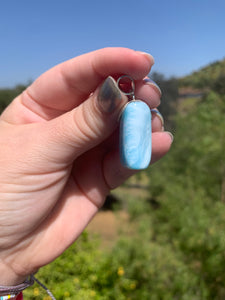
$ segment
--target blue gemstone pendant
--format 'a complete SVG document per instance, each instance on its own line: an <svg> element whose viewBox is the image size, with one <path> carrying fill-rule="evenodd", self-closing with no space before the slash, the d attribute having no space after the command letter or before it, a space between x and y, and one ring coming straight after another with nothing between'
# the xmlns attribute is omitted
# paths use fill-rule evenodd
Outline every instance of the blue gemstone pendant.
<svg viewBox="0 0 225 300"><path fill-rule="evenodd" d="M142 101L138 100L134 100L127 103L122 113L120 121L120 153L121 163L126 167L130 169L139 170L144 169L148 167L151 159L151 150L152 146L151 139L151 113L150 109L147 104Z"/></svg>

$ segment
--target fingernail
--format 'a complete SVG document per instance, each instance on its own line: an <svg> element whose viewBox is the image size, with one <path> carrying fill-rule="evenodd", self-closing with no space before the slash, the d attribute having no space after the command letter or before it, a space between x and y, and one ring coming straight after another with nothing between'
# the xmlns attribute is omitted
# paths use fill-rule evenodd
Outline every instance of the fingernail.
<svg viewBox="0 0 225 300"><path fill-rule="evenodd" d="M171 140L171 144L173 142L174 138L173 134L172 133L167 131L168 132L164 132L166 133L170 136Z"/></svg>
<svg viewBox="0 0 225 300"><path fill-rule="evenodd" d="M153 65L155 61L154 60L153 56L150 54L146 52L139 51L135 51L141 54L147 58L151 63Z"/></svg>
<svg viewBox="0 0 225 300"><path fill-rule="evenodd" d="M156 83L156 82L149 78L145 78L144 81L144 83L149 85L153 87L154 89L155 87L155 89L159 94L161 98L162 93L160 88Z"/></svg>
<svg viewBox="0 0 225 300"><path fill-rule="evenodd" d="M103 111L108 113L112 113L116 108L122 101L122 95L119 89L115 80L110 76L104 81L104 82L101 87L98 96L98 102L100 106L100 107Z"/></svg>
<svg viewBox="0 0 225 300"><path fill-rule="evenodd" d="M162 127L162 131L164 131L164 119L161 113L156 109L151 109L152 114L153 113L160 119Z"/></svg>

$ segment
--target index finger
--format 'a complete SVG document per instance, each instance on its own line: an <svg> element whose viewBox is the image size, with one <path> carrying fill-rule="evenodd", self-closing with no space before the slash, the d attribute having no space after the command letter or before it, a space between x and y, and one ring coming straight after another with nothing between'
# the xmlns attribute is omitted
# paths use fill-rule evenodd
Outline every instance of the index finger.
<svg viewBox="0 0 225 300"><path fill-rule="evenodd" d="M93 92L102 81L102 80L110 75L115 77L119 74L127 74L131 76L136 80L142 79L144 77L149 73L154 61L151 55L125 48L106 48L79 56L54 67L39 77L27 90L23 96L23 102L28 109L33 104L32 110L34 110L34 101L35 103L35 110L41 110L36 112L38 114L43 113L43 109L46 108L45 114L51 114L51 110L57 111L60 113L70 110L78 105L87 98L89 94Z"/></svg>

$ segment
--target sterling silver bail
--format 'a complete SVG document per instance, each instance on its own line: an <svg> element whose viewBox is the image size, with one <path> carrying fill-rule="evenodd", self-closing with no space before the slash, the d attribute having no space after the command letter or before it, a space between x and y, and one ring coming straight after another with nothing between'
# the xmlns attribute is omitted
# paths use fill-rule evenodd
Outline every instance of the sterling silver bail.
<svg viewBox="0 0 225 300"><path fill-rule="evenodd" d="M127 95L129 100L131 101L135 100L135 83L132 77L128 75L123 75L117 79L117 83L118 87L121 91L122 93L123 91L123 94ZM121 85L123 84L130 84L130 91L128 92L122 89ZM125 82L122 82L123 81Z"/></svg>

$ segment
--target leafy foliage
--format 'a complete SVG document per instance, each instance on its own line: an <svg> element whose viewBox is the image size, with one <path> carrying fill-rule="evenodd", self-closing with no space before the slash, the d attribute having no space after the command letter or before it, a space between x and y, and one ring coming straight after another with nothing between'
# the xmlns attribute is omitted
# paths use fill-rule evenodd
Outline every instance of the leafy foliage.
<svg viewBox="0 0 225 300"><path fill-rule="evenodd" d="M25 85L19 85L12 89L0 89L0 115L4 109L9 105L11 101L23 91L26 87Z"/></svg>
<svg viewBox="0 0 225 300"><path fill-rule="evenodd" d="M175 141L172 150L166 159L152 167L149 171L151 176L150 187L150 193L160 204L160 208L154 214L154 225L156 239L161 243L170 244L174 246L174 254L181 252L186 266L198 277L198 287L205 297L199 299L225 299L224 283L225 279L224 271L225 257L225 204L224 200L225 166L224 150L225 146L225 136L224 132L225 124L224 114L225 110L225 97L211 91L195 108L187 114L177 116L176 123Z"/></svg>
<svg viewBox="0 0 225 300"><path fill-rule="evenodd" d="M146 238L149 232L139 229L142 234L138 236L133 240L128 237L122 237L111 253L96 250L96 241L90 240L85 232L76 244L75 244L53 263L40 270L37 276L43 282L52 290L57 299L99 299L103 300L110 299L117 299L121 300L130 299L149 299L150 294L152 299L171 299L175 294L178 299L194 299L194 296L199 294L197 286L198 279L193 272L188 276L189 271L188 268L181 259L174 256L173 249L170 245L161 245L155 242L143 241L143 234ZM25 291L25 296L29 299L49 299L41 289L36 285Z"/></svg>
<svg viewBox="0 0 225 300"><path fill-rule="evenodd" d="M217 79L213 82L212 87L213 90L221 95L225 95L225 69L224 72L219 75Z"/></svg>
<svg viewBox="0 0 225 300"><path fill-rule="evenodd" d="M168 130L170 130L174 128L173 116L176 114L176 108L178 96L178 81L176 78L172 78L166 79L162 74L155 72L150 77L159 85L162 92L161 103L159 107L159 110L163 116Z"/></svg>

